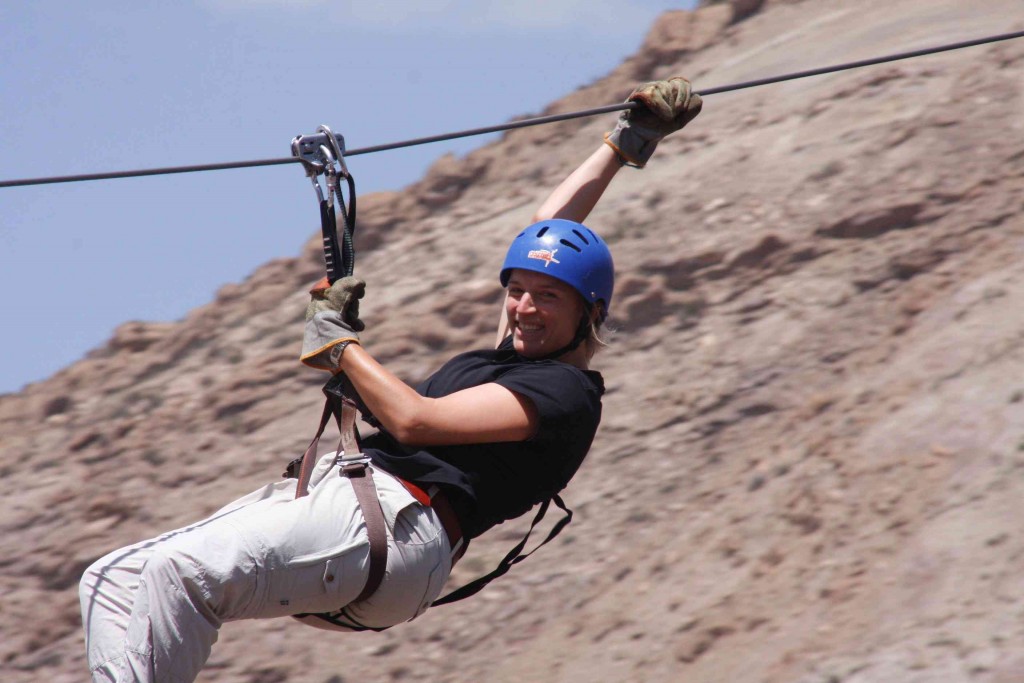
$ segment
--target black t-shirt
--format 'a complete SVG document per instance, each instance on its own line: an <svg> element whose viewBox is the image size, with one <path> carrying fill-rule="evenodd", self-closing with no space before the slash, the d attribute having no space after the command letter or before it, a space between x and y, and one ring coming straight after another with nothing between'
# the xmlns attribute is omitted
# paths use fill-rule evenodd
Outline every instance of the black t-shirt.
<svg viewBox="0 0 1024 683"><path fill-rule="evenodd" d="M375 464L396 475L422 486L439 485L445 492L459 516L465 536L475 538L494 525L519 516L564 488L578 469L590 447L600 420L603 379L599 373L552 360L529 360L516 353L507 339L498 350L474 351L456 356L416 389L421 395L435 398L493 381L531 400L539 415L537 435L527 441L417 448L401 445L384 430L364 438L362 448Z"/></svg>

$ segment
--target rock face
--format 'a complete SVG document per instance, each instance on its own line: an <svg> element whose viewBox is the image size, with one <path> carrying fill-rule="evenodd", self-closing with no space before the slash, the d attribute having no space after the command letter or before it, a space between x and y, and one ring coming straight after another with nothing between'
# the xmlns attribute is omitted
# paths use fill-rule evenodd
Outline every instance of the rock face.
<svg viewBox="0 0 1024 683"><path fill-rule="evenodd" d="M620 271L610 348L595 361L608 380L604 423L587 462L565 495L577 519L557 541L473 600L436 610L384 634L344 636L315 632L286 620L227 625L202 680L239 682L397 680L451 681L596 680L811 682L1024 681L1024 538L1017 531L1024 509L1024 40L708 98L701 118L665 143L645 171L623 170L589 222L611 242ZM6 485L0 528L0 666L5 681L80 681L86 678L76 592L81 569L105 551L197 518L272 477L305 446L318 415L320 376L296 364L305 292L321 270L316 239L298 257L273 261L177 323L127 323L86 359L19 393L0 397L0 472ZM408 191L361 199L360 272L369 279L367 348L411 383L425 377L446 357L492 340L500 295L496 279L504 245L553 185L595 146L612 122L604 118L519 130L463 159L445 158ZM641 51L605 78L550 106L552 112L622 99L637 82L680 72L706 87L1024 27L1017 1L988 0L983 11L959 0L865 0L859 3L741 2L664 15ZM479 540L452 579L460 583L492 567L526 527L517 521Z"/></svg>

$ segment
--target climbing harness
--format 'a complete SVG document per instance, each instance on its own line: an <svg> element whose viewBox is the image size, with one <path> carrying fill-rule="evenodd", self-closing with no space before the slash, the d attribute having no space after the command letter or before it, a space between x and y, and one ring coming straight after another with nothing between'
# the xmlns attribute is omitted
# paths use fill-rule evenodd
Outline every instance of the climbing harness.
<svg viewBox="0 0 1024 683"><path fill-rule="evenodd" d="M285 472L286 477L294 476L296 480L296 499L307 495L310 477L316 461L319 441L332 415L335 417L341 437L336 452L340 475L350 480L367 528L369 543L369 567L367 581L359 595L353 602L359 602L368 598L376 591L384 577L387 564L387 535L385 518L378 499L369 458L359 451L355 425L356 404L342 395L325 392L327 397L317 432L303 456L291 462Z"/></svg>
<svg viewBox="0 0 1024 683"><path fill-rule="evenodd" d="M317 432L303 455L288 465L284 476L296 478L296 499L307 495L309 482L316 460L319 441L333 414L340 433L340 442L336 451L339 474L350 480L366 525L369 543L369 564L367 582L353 602L365 601L378 589L386 572L388 548L386 524L377 494L369 459L359 449L357 431L355 425L356 403L338 387L339 383L332 379L324 389L326 398ZM339 278L353 275L355 262L354 235L356 215L356 199L354 179L344 162L344 137L335 134L325 125L320 125L315 136L296 136L291 142L292 155L301 160L318 198L326 272L325 285L329 286ZM348 185L349 201L346 207L341 186L343 177ZM341 241L338 234L338 216L343 224ZM318 618L317 613L300 616ZM324 176L324 189L319 181Z"/></svg>

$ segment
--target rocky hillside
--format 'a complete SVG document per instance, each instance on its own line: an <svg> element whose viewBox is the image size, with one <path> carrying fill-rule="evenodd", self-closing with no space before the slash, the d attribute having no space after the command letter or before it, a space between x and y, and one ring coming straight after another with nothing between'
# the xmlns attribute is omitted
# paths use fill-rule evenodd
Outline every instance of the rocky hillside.
<svg viewBox="0 0 1024 683"><path fill-rule="evenodd" d="M435 610L385 634L327 635L284 620L227 625L202 680L244 683L386 681L740 681L775 683L1024 681L1024 538L1017 531L1024 505L1024 40L707 98L701 118L662 145L647 170L623 170L589 222L610 240L620 269L611 347L595 363L608 380L605 419L591 455L565 496L577 519L558 540L471 601ZM298 257L271 262L176 323L127 323L83 361L0 401L0 471L6 484L0 526L0 677L10 682L86 680L76 587L82 568L107 550L197 518L281 471L281 464L302 451L318 416L320 376L296 364L306 288L319 276L320 256L312 240ZM598 144L609 117L516 131L463 159L445 157L407 191L362 198L359 270L369 281L366 347L412 383L452 354L492 341L500 295L495 276L506 244L550 188ZM688 74L699 88L1023 28L1024 14L1016 0L865 0L857 2L716 3L662 16L639 51L608 76L549 106L552 113L620 101L638 81ZM452 578L461 582L491 567L525 529L517 522L478 541Z"/></svg>

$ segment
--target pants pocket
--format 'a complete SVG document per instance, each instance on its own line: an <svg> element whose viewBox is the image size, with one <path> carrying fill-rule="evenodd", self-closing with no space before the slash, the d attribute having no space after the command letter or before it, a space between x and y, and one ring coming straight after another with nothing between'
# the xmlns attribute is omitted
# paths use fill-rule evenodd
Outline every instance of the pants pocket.
<svg viewBox="0 0 1024 683"><path fill-rule="evenodd" d="M401 510L396 519L395 536L401 547L403 553L409 557L419 557L419 580L413 583L408 594L407 604L415 609L404 618L411 620L421 615L438 596L447 581L451 569L450 560L443 550L442 539L444 532L437 524L425 523L426 518L434 515L420 503L415 503Z"/></svg>
<svg viewBox="0 0 1024 683"><path fill-rule="evenodd" d="M361 567L365 561L365 552L356 552L367 547L366 541L358 541L344 546L332 548L318 553L294 557L280 566L266 570L266 582L265 607L259 617L275 617L307 612L326 612L338 609L355 598L362 586Z"/></svg>
<svg viewBox="0 0 1024 683"><path fill-rule="evenodd" d="M437 599L447 580L450 568L447 562L441 561L437 565L430 573L424 593L420 601L420 604L415 613L410 620L414 619L422 614L429 608L433 601Z"/></svg>

